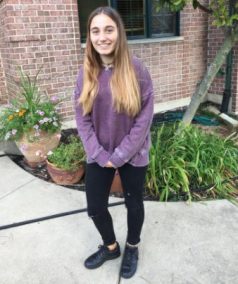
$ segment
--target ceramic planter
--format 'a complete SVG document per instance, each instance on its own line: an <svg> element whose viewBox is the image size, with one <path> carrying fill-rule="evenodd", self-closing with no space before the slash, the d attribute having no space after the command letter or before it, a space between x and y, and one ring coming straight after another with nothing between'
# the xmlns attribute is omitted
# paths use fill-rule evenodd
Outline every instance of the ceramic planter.
<svg viewBox="0 0 238 284"><path fill-rule="evenodd" d="M116 170L112 185L110 191L110 193L123 193L123 189L120 176L117 170Z"/></svg>
<svg viewBox="0 0 238 284"><path fill-rule="evenodd" d="M29 137L30 137L34 138L33 134L34 132L26 134L24 134L20 140L16 141L16 144L21 152L24 156L28 164L32 167L34 167L45 162L47 154L50 150L52 150L58 146L60 139L60 135L61 134L57 133L52 134L47 132L41 131L39 136L35 141L31 142L32 138L29 142Z"/></svg>
<svg viewBox="0 0 238 284"><path fill-rule="evenodd" d="M55 183L61 185L69 185L74 184L80 181L84 174L85 170L83 165L78 168L78 169L70 171L71 170L65 170L57 167L53 164L46 160L47 170L50 176Z"/></svg>

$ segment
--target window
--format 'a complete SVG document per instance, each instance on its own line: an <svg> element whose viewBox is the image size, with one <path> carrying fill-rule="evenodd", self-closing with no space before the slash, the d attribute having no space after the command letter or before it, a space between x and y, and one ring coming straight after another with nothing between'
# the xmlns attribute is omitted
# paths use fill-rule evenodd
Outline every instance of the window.
<svg viewBox="0 0 238 284"><path fill-rule="evenodd" d="M116 9L120 14L123 20L128 39L149 38L163 37L170 36L178 35L179 31L178 26L178 13L173 13L169 11L164 9L158 12L156 10L156 6L157 0L98 0L82 1L78 0L81 37L82 41L85 41L86 35L86 25L88 16L92 10L100 6L106 6L108 5Z"/></svg>

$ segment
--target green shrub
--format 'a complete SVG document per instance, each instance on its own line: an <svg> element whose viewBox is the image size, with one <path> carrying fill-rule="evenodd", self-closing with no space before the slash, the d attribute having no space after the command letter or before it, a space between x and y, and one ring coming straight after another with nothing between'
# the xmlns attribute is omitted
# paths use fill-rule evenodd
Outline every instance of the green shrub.
<svg viewBox="0 0 238 284"><path fill-rule="evenodd" d="M76 170L82 163L85 159L85 154L83 146L81 140L77 137L73 135L72 134L69 138L69 143L66 144L62 143L56 148L52 151L49 152L47 157L48 161L56 166L56 167L61 168L65 170Z"/></svg>
<svg viewBox="0 0 238 284"><path fill-rule="evenodd" d="M180 132L176 131L179 124L164 124L161 126L153 128L152 133L152 146L150 150L150 160L146 180L146 185L148 192L161 201L170 200L199 200L215 198L225 198L232 199L238 192L236 185L226 181L237 174L238 158L238 149L234 142L229 138L223 139L214 134L207 134L193 125L185 128Z"/></svg>

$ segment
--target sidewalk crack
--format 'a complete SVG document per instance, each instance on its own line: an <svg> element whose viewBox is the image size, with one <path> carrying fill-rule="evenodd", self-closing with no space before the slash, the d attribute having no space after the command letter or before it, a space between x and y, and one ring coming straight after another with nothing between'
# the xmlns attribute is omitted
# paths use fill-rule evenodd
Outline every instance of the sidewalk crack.
<svg viewBox="0 0 238 284"><path fill-rule="evenodd" d="M6 197L17 191L23 187L29 184L35 180L35 178L34 178L29 181L19 186L11 191L8 192L4 195L0 197L0 201Z"/></svg>

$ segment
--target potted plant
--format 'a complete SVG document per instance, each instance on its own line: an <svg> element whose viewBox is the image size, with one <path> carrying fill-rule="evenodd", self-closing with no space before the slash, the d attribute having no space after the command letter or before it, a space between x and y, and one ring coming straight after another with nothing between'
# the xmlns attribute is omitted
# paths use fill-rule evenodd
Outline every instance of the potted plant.
<svg viewBox="0 0 238 284"><path fill-rule="evenodd" d="M52 179L56 184L65 185L73 184L79 182L82 177L84 173L84 168L85 154L83 146L81 141L79 137L74 135L71 135L68 140L68 143L60 143L58 147L49 152L47 156L47 168L48 172Z"/></svg>
<svg viewBox="0 0 238 284"><path fill-rule="evenodd" d="M0 116L0 140L8 141L9 140L15 141L20 150L25 157L29 165L34 166L45 161L47 152L55 147L59 144L61 123L59 115L55 106L61 101L54 97L49 98L47 95L40 94L37 85L37 78L40 71L32 78L21 70L20 71L20 97L11 101L11 103L2 110Z"/></svg>
<svg viewBox="0 0 238 284"><path fill-rule="evenodd" d="M110 193L123 193L123 189L121 180L118 170L116 170L115 173L112 184L110 189Z"/></svg>

